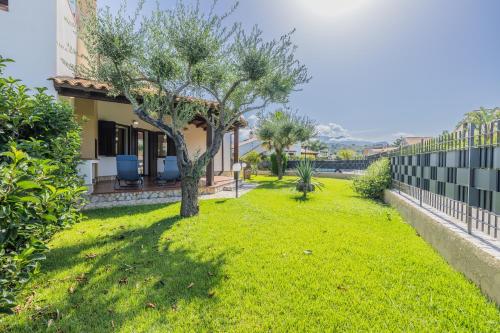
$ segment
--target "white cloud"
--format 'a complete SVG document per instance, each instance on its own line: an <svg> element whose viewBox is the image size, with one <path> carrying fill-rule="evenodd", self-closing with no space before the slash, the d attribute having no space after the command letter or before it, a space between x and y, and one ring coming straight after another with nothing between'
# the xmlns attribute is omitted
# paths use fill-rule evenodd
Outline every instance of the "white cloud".
<svg viewBox="0 0 500 333"><path fill-rule="evenodd" d="M338 139L348 137L350 137L349 132L345 128L338 124L334 123L329 123L327 124L320 124L316 126L317 132L318 132L318 136L321 137L327 138L331 140L334 139Z"/></svg>
<svg viewBox="0 0 500 333"><path fill-rule="evenodd" d="M412 137L416 136L415 134L406 132L396 132L398 133L394 133L391 135L393 138L408 137Z"/></svg>

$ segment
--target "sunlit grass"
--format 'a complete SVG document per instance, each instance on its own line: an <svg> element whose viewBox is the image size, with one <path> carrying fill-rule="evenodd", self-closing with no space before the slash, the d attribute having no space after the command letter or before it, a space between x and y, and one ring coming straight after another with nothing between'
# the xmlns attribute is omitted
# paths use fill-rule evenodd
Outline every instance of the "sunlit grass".
<svg viewBox="0 0 500 333"><path fill-rule="evenodd" d="M453 331L500 332L500 312L475 286L454 270L403 221L395 210L381 204L356 197L348 181L323 179L325 190L312 194L306 202L295 192L290 178L278 183L270 178L257 178L262 186L239 199L203 201L199 218L178 219L179 204L90 211L87 221L56 235L50 245L52 250L42 272L23 295L24 302L19 314L5 319L0 330L18 332L60 331L64 332L219 331L251 332L260 331Z"/></svg>

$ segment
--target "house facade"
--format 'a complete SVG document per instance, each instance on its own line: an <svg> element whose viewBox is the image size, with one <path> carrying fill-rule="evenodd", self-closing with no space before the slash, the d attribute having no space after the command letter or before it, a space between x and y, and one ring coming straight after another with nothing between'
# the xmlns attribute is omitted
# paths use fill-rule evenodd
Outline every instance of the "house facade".
<svg viewBox="0 0 500 333"><path fill-rule="evenodd" d="M115 98L107 96L108 88L105 84L74 77L69 65L75 65L78 60L77 54L85 51L75 32L81 8L70 0L0 0L0 55L16 60L6 68L6 75L21 79L28 87L44 87L48 93L61 100L65 100L73 106L75 114L82 127L82 137L80 173L91 194L97 184L112 181L117 174L116 155L137 155L139 162L139 172L146 177L154 178L158 173L163 171L163 161L166 156L175 156L175 147L171 139L166 136L157 128L141 120L134 114L131 106L122 95ZM213 185L216 176L231 176L231 169L233 162L239 160L238 147L239 127L245 125L243 120L236 124L225 136L221 148L207 168L204 184L208 186ZM185 129L185 136L189 153L193 156L204 152L211 139L210 130L203 119L194 119Z"/></svg>

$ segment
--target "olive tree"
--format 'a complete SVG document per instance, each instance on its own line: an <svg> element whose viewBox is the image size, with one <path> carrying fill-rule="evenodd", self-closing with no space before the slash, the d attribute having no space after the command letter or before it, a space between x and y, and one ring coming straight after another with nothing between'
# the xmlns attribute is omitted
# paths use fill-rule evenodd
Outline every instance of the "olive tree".
<svg viewBox="0 0 500 333"><path fill-rule="evenodd" d="M135 113L144 121L158 128L173 140L176 147L178 164L181 175L182 193L181 215L185 217L198 215L198 183L207 165L219 150L225 133L246 113L261 110L271 103L286 103L291 92L310 80L306 67L295 58L296 47L292 41L293 31L273 40L265 41L259 28L245 30L240 23L228 24L228 19L237 8L237 3L222 15L215 13L216 0L208 12L202 11L199 1L189 5L180 0L173 9L163 10L158 6L150 15L140 16L142 1L133 16L127 16L125 1L118 13L112 14L109 9L98 10L96 15L86 15L78 32L88 52L83 62L87 65L77 67L76 72L85 77L108 83L112 88L110 94L125 96L132 105ZM204 152L189 152L183 130L196 116L202 118L213 132L213 140Z"/></svg>
<svg viewBox="0 0 500 333"><path fill-rule="evenodd" d="M308 118L299 116L292 112L284 110L278 110L266 115L261 115L258 122L256 134L266 148L270 150L274 150L276 157L278 175L278 179L282 179L284 171L282 161L284 150L299 142L305 142L316 135L316 128L315 123Z"/></svg>

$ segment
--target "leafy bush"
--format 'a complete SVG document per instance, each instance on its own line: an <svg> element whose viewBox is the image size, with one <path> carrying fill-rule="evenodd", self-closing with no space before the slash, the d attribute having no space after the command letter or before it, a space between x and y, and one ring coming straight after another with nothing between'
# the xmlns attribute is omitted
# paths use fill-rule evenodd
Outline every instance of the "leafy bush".
<svg viewBox="0 0 500 333"><path fill-rule="evenodd" d="M77 175L76 169L79 161L80 129L74 118L72 109L69 105L55 101L53 97L46 95L42 89L31 95L26 87L13 78L3 78L3 69L8 61L0 56L0 152L0 230L0 312L10 312L15 305L15 295L39 268L39 261L44 259L45 244L56 231L81 219L80 209L82 202L82 195L81 181Z"/></svg>
<svg viewBox="0 0 500 333"><path fill-rule="evenodd" d="M57 188L51 184L57 183L58 165L48 160L32 159L25 153L18 150L13 146L10 152L6 152L1 155L8 160L0 166L0 292L0 312L8 312L15 304L15 295L33 274L37 273L39 268L39 261L45 259L44 253L47 249L45 244L56 231L80 219L78 208L81 203L78 194L85 189Z"/></svg>
<svg viewBox="0 0 500 333"><path fill-rule="evenodd" d="M388 158L383 158L376 161L369 166L366 171L364 175L361 176L354 179L353 184L354 190L359 194L364 197L376 199L382 199L384 190L389 188L392 182L390 170L390 162Z"/></svg>
<svg viewBox="0 0 500 333"><path fill-rule="evenodd" d="M301 160L297 167L297 174L298 178L296 187L297 191L302 192L304 198L307 198L307 194L314 191L317 188L321 189L323 186L323 184L314 180L313 178L315 173L312 161L308 160Z"/></svg>
<svg viewBox="0 0 500 333"><path fill-rule="evenodd" d="M357 158L358 157L357 153L353 150L349 149L340 149L336 154L336 159L339 160L353 160Z"/></svg>
<svg viewBox="0 0 500 333"><path fill-rule="evenodd" d="M278 166L276 157L276 153L272 153L270 157L271 165L271 171L273 175L278 175ZM288 157L286 154L282 154L282 163L283 167L282 170L285 171L288 163Z"/></svg>
<svg viewBox="0 0 500 333"><path fill-rule="evenodd" d="M256 175L257 174L258 166L262 159L261 155L257 152L255 151L251 151L243 156L241 159L243 162L247 163L252 173Z"/></svg>

